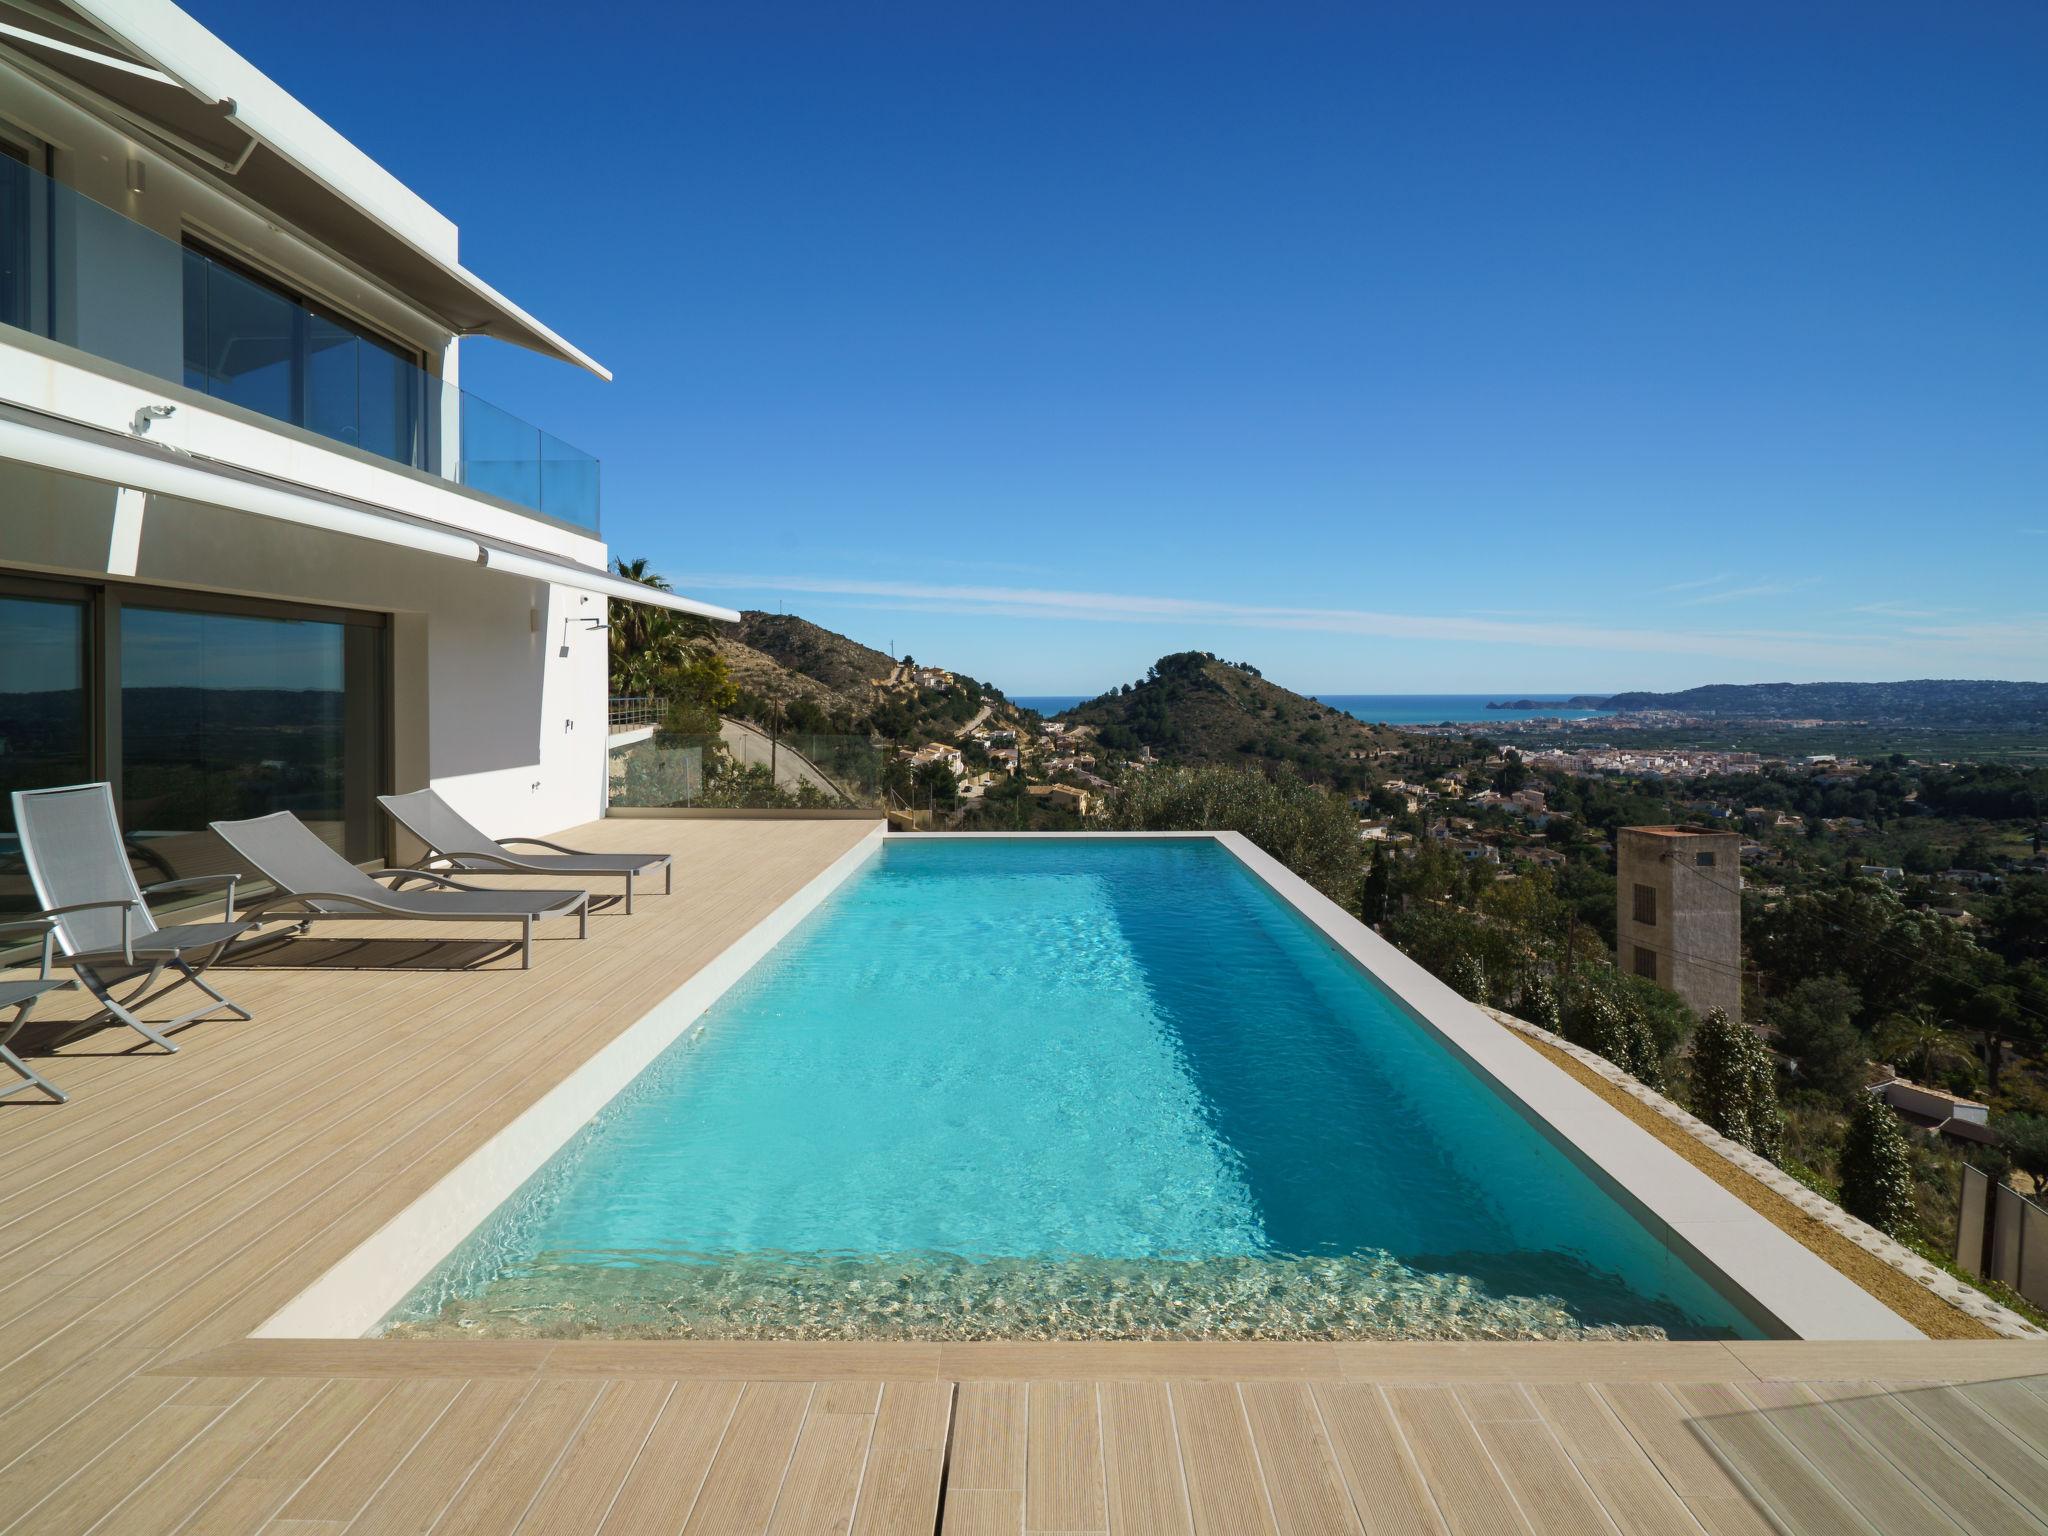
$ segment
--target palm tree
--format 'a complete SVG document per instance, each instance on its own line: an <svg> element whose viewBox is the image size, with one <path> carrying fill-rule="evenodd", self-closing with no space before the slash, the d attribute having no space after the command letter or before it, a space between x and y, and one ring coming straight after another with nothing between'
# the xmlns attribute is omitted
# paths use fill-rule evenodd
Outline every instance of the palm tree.
<svg viewBox="0 0 2048 1536"><path fill-rule="evenodd" d="M689 645L713 638L716 632L711 620L652 605L614 599L609 606L611 687L614 694L633 695L657 692L657 680L681 662ZM672 590L666 578L651 569L645 558L615 560L614 571L622 578L664 592Z"/></svg>
<svg viewBox="0 0 2048 1536"><path fill-rule="evenodd" d="M1954 1037L1924 1004L1893 1013L1880 1023L1874 1035L1874 1044L1886 1059L1899 1066L1911 1062L1913 1080L1925 1083L1938 1064L1956 1060L1959 1055Z"/></svg>

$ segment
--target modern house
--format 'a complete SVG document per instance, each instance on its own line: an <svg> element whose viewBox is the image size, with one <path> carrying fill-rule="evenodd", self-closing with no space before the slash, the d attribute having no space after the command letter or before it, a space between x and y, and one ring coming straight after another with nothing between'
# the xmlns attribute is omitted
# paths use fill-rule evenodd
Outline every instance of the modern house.
<svg viewBox="0 0 2048 1536"><path fill-rule="evenodd" d="M110 779L130 838L169 879L222 856L200 833L210 820L291 809L355 861L388 856L374 795L432 785L484 828L562 827L601 815L606 781L607 598L622 597L729 619L734 613L607 575L598 460L461 388L462 338L494 337L608 378L598 363L462 265L456 226L168 0L0 4L0 790Z"/></svg>

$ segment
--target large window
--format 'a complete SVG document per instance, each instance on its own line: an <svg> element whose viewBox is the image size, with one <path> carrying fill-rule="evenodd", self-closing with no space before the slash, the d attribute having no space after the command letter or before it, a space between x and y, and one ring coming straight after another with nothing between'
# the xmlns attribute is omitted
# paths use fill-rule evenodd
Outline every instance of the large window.
<svg viewBox="0 0 2048 1536"><path fill-rule="evenodd" d="M297 298L214 254L187 243L183 253L184 383L190 388L403 463L433 470L427 376L417 358L349 321Z"/></svg>
<svg viewBox="0 0 2048 1536"><path fill-rule="evenodd" d="M26 328L30 325L31 261L31 231L34 221L33 199L38 191L24 153L14 146L0 140L0 324Z"/></svg>
<svg viewBox="0 0 2048 1536"><path fill-rule="evenodd" d="M0 586L0 916L16 914L35 905L18 852L11 801L12 791L85 780L94 758L88 711L87 604L84 600L19 596Z"/></svg>
<svg viewBox="0 0 2048 1536"><path fill-rule="evenodd" d="M210 822L290 810L345 856L361 862L379 857L383 835L373 796L385 786L385 633L381 616L212 599L129 586L39 594L35 582L0 585L0 786L7 790L104 779L113 782L124 831L145 882L231 868L228 850L206 830ZM16 858L0 860L0 905L17 911L32 904ZM0 851L13 851L9 819Z"/></svg>

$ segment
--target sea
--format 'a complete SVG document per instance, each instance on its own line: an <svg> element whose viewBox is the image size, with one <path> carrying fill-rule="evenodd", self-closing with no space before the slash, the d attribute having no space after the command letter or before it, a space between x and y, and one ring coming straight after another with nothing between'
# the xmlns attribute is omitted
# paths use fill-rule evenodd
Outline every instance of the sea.
<svg viewBox="0 0 2048 1536"><path fill-rule="evenodd" d="M1493 723L1534 718L1588 719L1602 716L1606 711L1586 709L1489 709L1489 703L1531 699L1539 701L1558 700L1579 696L1601 697L1607 689L1553 691L1533 690L1479 694L1316 695L1318 701L1371 723L1402 725L1479 722ZM1088 696L1018 696L1012 702L1047 715L1059 714L1086 701Z"/></svg>

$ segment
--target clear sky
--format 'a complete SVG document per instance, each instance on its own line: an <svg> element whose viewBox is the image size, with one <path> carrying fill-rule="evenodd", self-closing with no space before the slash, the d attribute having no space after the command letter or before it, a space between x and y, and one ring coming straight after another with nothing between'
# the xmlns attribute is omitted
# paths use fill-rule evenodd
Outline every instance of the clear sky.
<svg viewBox="0 0 2048 1536"><path fill-rule="evenodd" d="M187 0L196 15L461 224L467 264L616 370L612 385L489 341L465 348L465 384L603 458L605 535L703 597L789 611L1027 694L1097 691L1173 649L1211 649L1311 692L1667 688L1715 681L1932 676L2048 677L2048 12L2041 0L1335 5L1140 0L802 6L774 0L634 6L362 0L318 18L272 0Z"/></svg>

